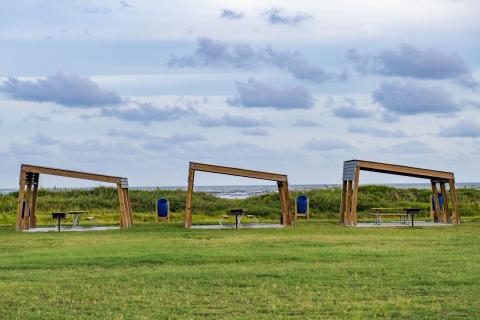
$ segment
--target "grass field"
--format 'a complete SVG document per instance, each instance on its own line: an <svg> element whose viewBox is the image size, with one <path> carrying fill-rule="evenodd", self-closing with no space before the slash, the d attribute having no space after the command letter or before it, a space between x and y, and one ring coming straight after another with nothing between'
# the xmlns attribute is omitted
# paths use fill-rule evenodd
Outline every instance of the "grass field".
<svg viewBox="0 0 480 320"><path fill-rule="evenodd" d="M395 318L400 319L478 319L480 314L480 223L472 222L455 227L388 229L362 229L343 227L334 222L300 222L294 229L248 230L185 230L179 225L137 225L130 229L104 232L31 234L14 232L12 227L0 227L0 319L7 319L245 319L312 319L316 318L351 319Z"/></svg>

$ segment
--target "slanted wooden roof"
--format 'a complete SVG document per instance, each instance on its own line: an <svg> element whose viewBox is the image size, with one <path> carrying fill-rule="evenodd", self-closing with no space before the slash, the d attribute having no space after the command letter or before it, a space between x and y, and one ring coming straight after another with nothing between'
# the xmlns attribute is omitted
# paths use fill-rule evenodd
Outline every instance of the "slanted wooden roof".
<svg viewBox="0 0 480 320"><path fill-rule="evenodd" d="M353 180L355 168L359 168L360 170L405 176L435 180L454 180L454 173L452 172L440 171L413 167L400 165L376 162L361 160L350 160L344 162L343 180Z"/></svg>
<svg viewBox="0 0 480 320"><path fill-rule="evenodd" d="M22 164L20 169L24 172L31 173L45 174L65 177L81 179L97 181L102 182L113 183L117 184L117 183L121 184L123 188L128 188L128 179L123 177L110 176L106 175L76 171L54 168L33 165L27 164Z"/></svg>
<svg viewBox="0 0 480 320"><path fill-rule="evenodd" d="M190 162L190 169L197 171L209 172L214 173L236 176L267 180L284 182L288 181L287 175L265 172L250 170L215 165Z"/></svg>

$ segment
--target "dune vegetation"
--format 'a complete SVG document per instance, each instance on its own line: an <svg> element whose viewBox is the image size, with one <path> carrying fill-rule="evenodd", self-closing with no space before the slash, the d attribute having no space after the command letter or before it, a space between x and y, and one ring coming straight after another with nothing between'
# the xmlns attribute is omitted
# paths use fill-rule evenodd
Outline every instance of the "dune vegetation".
<svg viewBox="0 0 480 320"><path fill-rule="evenodd" d="M53 224L50 213L56 211L85 210L97 218L97 223L108 224L114 224L118 223L119 208L116 188L98 187L87 190L40 189L37 208L39 224ZM223 199L207 193L196 192L193 198L193 206L194 220L216 220L230 208L242 208L264 220L277 220L279 216L280 206L277 192L250 197L246 199ZM385 186L368 185L360 187L358 206L359 219L371 219L370 212L372 207L414 207L422 209L424 217L428 217L430 209L429 202L430 190L424 189L401 189ZM156 199L163 197L169 199L171 209L177 221L182 218L185 206L185 191L179 190L163 190L159 189L150 191L144 190L130 190L131 200L135 223L151 222L154 218ZM309 196L311 213L315 219L336 219L338 215L341 190L337 188L312 190L301 192L291 192L292 206L294 198L301 193ZM459 189L457 192L459 207L462 219L473 219L480 214L480 190L472 189ZM0 225L13 226L15 222L15 215L18 193L14 192L7 195L0 195Z"/></svg>

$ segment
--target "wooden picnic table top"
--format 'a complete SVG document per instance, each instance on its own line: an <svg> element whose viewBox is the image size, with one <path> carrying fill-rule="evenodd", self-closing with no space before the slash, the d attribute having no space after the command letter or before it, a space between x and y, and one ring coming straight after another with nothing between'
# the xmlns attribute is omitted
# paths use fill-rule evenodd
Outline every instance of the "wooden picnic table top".
<svg viewBox="0 0 480 320"><path fill-rule="evenodd" d="M67 214L82 214L86 213L86 211L82 211L76 210L78 211L67 211Z"/></svg>

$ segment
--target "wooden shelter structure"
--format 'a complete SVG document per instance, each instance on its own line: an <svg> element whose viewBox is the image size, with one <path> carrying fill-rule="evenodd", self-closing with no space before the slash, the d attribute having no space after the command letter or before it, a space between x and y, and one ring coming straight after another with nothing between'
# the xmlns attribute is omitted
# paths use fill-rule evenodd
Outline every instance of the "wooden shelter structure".
<svg viewBox="0 0 480 320"><path fill-rule="evenodd" d="M16 221L16 230L19 231L28 229L36 226L36 213L37 195L39 183L39 178L40 174L44 174L72 178L83 179L116 184L117 186L120 208L120 228L126 228L132 225L133 220L133 216L128 188L128 180L127 178L75 171L52 168L25 164L21 164L19 183L18 203Z"/></svg>
<svg viewBox="0 0 480 320"><path fill-rule="evenodd" d="M188 187L186 197L186 205L184 223L185 228L191 228L192 224L192 201L195 171L199 171L213 173L236 176L273 181L277 182L281 207L281 218L280 223L286 226L292 226L292 214L290 208L290 200L288 188L288 182L287 175L264 172L228 167L191 162L189 163L188 182Z"/></svg>
<svg viewBox="0 0 480 320"><path fill-rule="evenodd" d="M343 184L340 211L340 223L353 226L357 226L357 206L360 170L367 171L398 175L418 178L429 179L431 183L432 190L435 207L433 219L436 222L450 223L450 213L448 203L448 196L445 184L449 183L449 188L451 199L453 214L453 223L459 224L459 215L455 187L454 173L398 165L360 160L350 160L344 162L343 173ZM443 215L440 209L437 184L439 184L444 204Z"/></svg>

